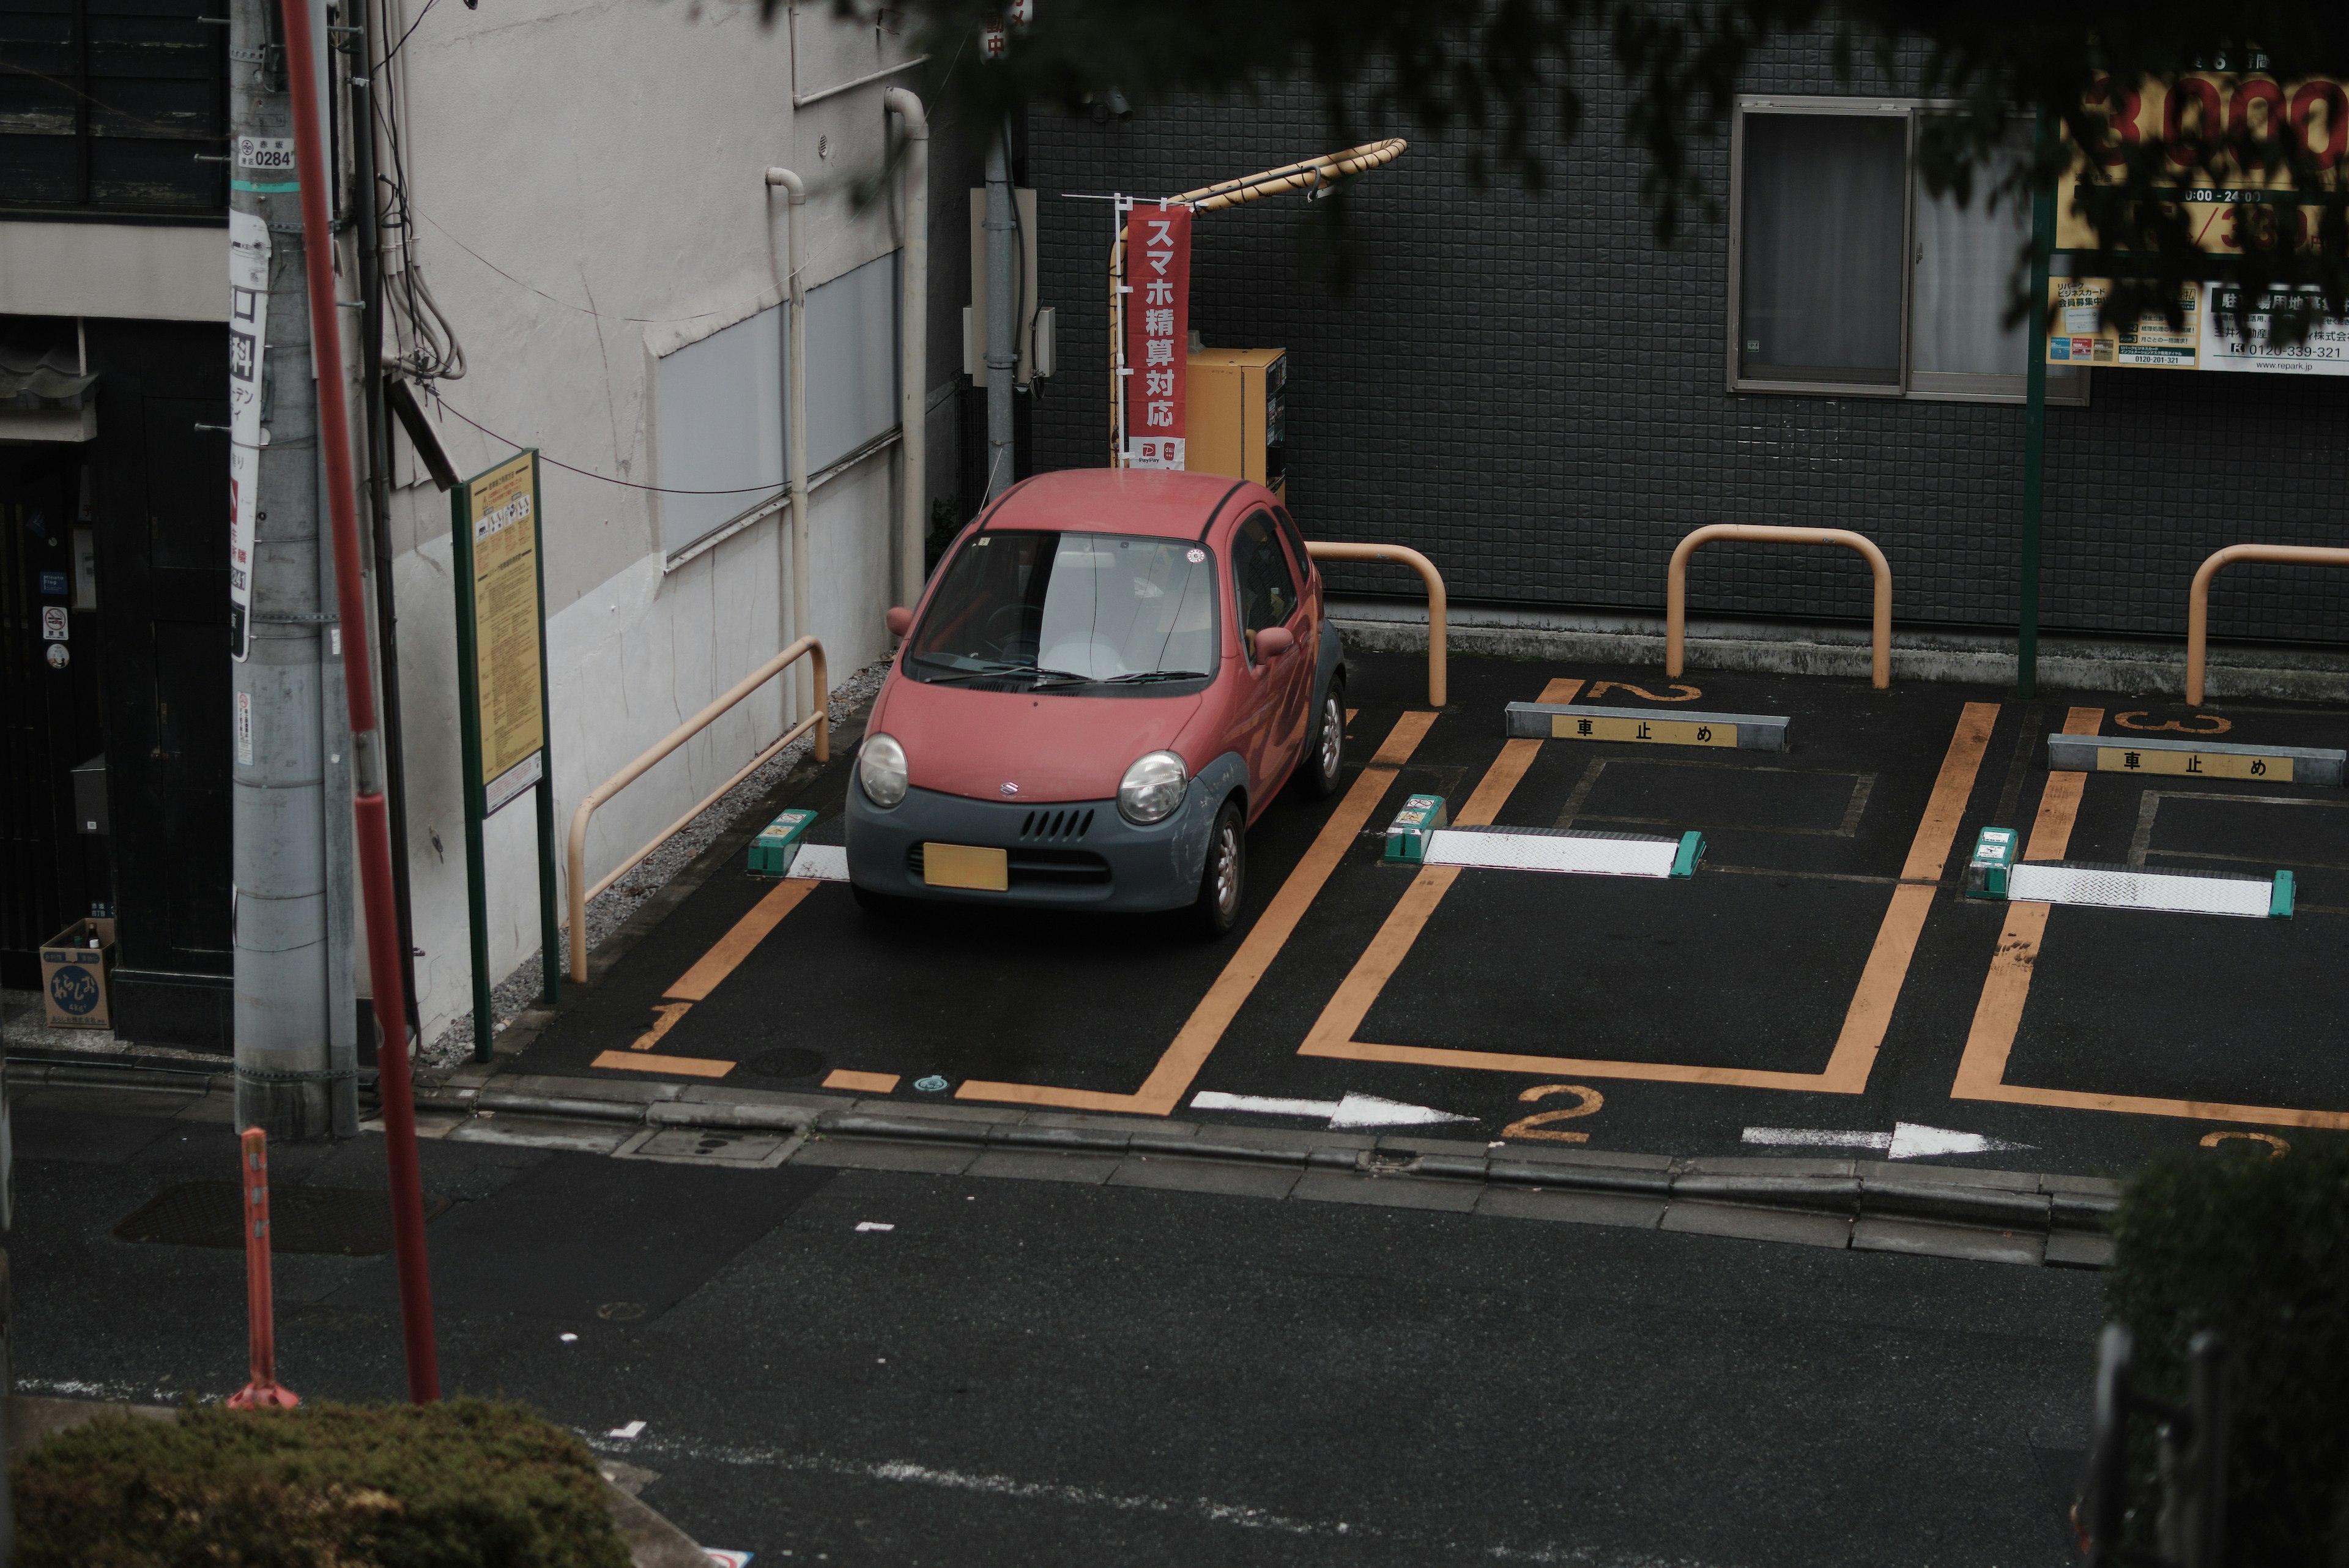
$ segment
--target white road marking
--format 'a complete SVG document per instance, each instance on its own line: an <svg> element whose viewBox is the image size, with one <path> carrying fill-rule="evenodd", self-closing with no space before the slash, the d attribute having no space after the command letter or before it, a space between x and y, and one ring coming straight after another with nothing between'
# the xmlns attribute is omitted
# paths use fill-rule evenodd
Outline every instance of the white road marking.
<svg viewBox="0 0 2349 1568"><path fill-rule="evenodd" d="M623 1439L634 1439L645 1430L647 1424L644 1420L639 1419L631 1421L621 1427L611 1429L605 1435L608 1438Z"/></svg>
<svg viewBox="0 0 2349 1568"><path fill-rule="evenodd" d="M1337 1102L1204 1092L1195 1095L1191 1104L1194 1110L1218 1110L1326 1119L1330 1130L1380 1127L1414 1126L1470 1121L1476 1119L1424 1106L1392 1102L1375 1096L1349 1093Z"/></svg>
<svg viewBox="0 0 2349 1568"><path fill-rule="evenodd" d="M890 1222L879 1222L867 1220L858 1222L854 1228L857 1232L886 1232L894 1231L895 1225Z"/></svg>
<svg viewBox="0 0 2349 1568"><path fill-rule="evenodd" d="M1883 1151L1893 1160L2027 1149L2034 1146L1996 1139L1981 1135L1901 1122L1891 1132L1749 1127L1744 1129L1742 1141L1752 1146L1862 1148Z"/></svg>

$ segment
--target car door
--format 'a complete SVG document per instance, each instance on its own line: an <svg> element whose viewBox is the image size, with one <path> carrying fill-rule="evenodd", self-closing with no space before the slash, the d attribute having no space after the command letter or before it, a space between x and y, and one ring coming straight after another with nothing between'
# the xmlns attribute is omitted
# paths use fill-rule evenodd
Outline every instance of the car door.
<svg viewBox="0 0 2349 1568"><path fill-rule="evenodd" d="M1252 803L1258 810L1285 777L1302 743L1304 708L1309 703L1312 653L1302 639L1301 592L1269 514L1254 512L1235 529L1230 551L1236 602L1236 618L1248 683L1237 717L1244 737L1240 748L1248 763ZM1257 652L1257 634L1271 627L1285 627L1299 642L1288 654L1271 659Z"/></svg>

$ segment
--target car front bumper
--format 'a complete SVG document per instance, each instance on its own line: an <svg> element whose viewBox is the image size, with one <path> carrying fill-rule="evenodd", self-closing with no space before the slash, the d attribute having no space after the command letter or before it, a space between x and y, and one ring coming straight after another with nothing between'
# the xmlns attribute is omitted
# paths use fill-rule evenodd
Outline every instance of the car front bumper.
<svg viewBox="0 0 2349 1568"><path fill-rule="evenodd" d="M912 788L896 806L885 810L873 805L852 778L844 819L850 878L861 888L888 894L982 906L1018 906L1139 912L1186 907L1196 898L1213 816L1226 796L1205 776L1194 779L1182 806L1164 822L1138 827L1120 816L1114 799L1043 804L999 803ZM1009 863L1009 890L997 891L931 887L922 878L922 847L926 842L1005 849Z"/></svg>

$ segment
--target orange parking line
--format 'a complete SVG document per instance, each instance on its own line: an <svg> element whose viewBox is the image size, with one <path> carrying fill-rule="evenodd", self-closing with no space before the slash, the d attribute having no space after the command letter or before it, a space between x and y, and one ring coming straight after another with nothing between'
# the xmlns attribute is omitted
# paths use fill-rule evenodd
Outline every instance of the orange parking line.
<svg viewBox="0 0 2349 1568"><path fill-rule="evenodd" d="M1318 895L1436 718L1433 711L1413 710L1403 714L1241 943L1138 1091L1123 1094L975 1080L958 1085L956 1098L1163 1116L1172 1112Z"/></svg>
<svg viewBox="0 0 2349 1568"><path fill-rule="evenodd" d="M2051 905L2011 902L1951 1090L1951 1098L2194 1119L2349 1129L2349 1113L2046 1089L2006 1084L2004 1078L2044 940ZM2051 772L2023 858L2053 861L2065 857L2082 800L2087 774L2076 772ZM2064 733L2092 735L2100 732L2103 711L2074 707L2066 717Z"/></svg>
<svg viewBox="0 0 2349 1568"><path fill-rule="evenodd" d="M591 1063L592 1067L617 1070L668 1074L715 1078L728 1075L737 1064L732 1061L655 1054L634 1054L606 1050Z"/></svg>
<svg viewBox="0 0 2349 1568"><path fill-rule="evenodd" d="M668 999L689 1002L702 1001L821 883L812 879L787 879L780 881L664 993Z"/></svg>
<svg viewBox="0 0 2349 1568"><path fill-rule="evenodd" d="M1973 787L1999 711L1996 703L1969 703L1963 710L1911 845L1903 875L1920 881L1896 888L1826 1069L1815 1074L1602 1060L1383 1044L1356 1040L1355 1033L1459 874L1457 867L1428 867L1416 877L1309 1031L1299 1054L1528 1074L1562 1074L1650 1081L1853 1094L1863 1092L1883 1039ZM1510 741L1456 818L1464 826L1489 826L1538 751L1538 741ZM1572 691L1561 697L1545 693L1545 701L1571 701Z"/></svg>
<svg viewBox="0 0 2349 1568"><path fill-rule="evenodd" d="M900 1075L846 1070L833 1070L823 1082L824 1087L885 1095L893 1093L900 1079Z"/></svg>

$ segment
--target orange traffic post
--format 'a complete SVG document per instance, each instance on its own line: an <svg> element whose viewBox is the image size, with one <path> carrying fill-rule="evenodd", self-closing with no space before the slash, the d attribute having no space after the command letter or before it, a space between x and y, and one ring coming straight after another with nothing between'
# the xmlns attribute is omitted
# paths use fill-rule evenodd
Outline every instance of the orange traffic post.
<svg viewBox="0 0 2349 1568"><path fill-rule="evenodd" d="M2343 566L2349 566L2349 548L2245 544L2226 546L2209 556L2199 567L2192 580L2189 595L2186 684L2188 705L2199 707L2204 700L2208 620L2208 599L2210 585L2220 568L2237 562Z"/></svg>
<svg viewBox="0 0 2349 1568"><path fill-rule="evenodd" d="M274 1317L265 1132L256 1126L244 1130L241 1141L241 1207L247 1263L250 1375L248 1383L226 1401L231 1408L291 1408L299 1405L299 1397L276 1381L274 1366Z"/></svg>
<svg viewBox="0 0 2349 1568"><path fill-rule="evenodd" d="M1889 686L1890 578L1888 562L1879 548L1863 535L1848 530L1721 524L1702 526L1687 535L1674 549L1668 569L1666 677L1677 680L1683 672L1687 563L1696 548L1702 544L1723 540L1834 545L1853 549L1868 562L1874 577L1871 677L1873 688L1882 691Z"/></svg>

